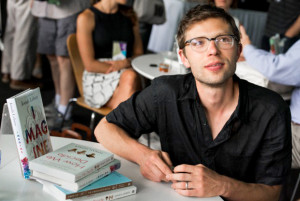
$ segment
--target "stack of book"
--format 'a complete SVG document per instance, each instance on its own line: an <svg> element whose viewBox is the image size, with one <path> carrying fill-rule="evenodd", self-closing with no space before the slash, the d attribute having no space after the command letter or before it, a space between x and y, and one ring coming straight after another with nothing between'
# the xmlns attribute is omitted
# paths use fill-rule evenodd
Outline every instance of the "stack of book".
<svg viewBox="0 0 300 201"><path fill-rule="evenodd" d="M73 143L69 144L30 161L29 163L32 177L43 183L43 189L50 194L59 200L89 200L93 201L98 200L112 200L131 195L136 193L136 187L133 185L132 180L115 171L120 168L121 165L119 160L115 159L113 154L105 151Z"/></svg>
<svg viewBox="0 0 300 201"><path fill-rule="evenodd" d="M8 108L9 117L7 121L12 128L17 146L19 159L22 174L25 179L30 179L35 178L44 183L44 190L49 192L60 200L74 199L87 200L111 200L131 195L136 193L136 187L132 185L132 180L114 171L120 168L120 161L115 159L112 153L107 152L93 148L71 143L55 151L53 151L50 135L44 111L40 89L29 89L7 99L7 104L3 107ZM0 153L0 165L1 163L1 151Z"/></svg>

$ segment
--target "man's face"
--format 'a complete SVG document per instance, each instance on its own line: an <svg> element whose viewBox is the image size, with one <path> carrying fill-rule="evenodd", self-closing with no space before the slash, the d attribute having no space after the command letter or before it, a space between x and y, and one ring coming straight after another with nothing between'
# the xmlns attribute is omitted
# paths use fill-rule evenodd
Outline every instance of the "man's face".
<svg viewBox="0 0 300 201"><path fill-rule="evenodd" d="M223 84L231 78L235 72L236 68L236 63L239 57L241 51L241 47L235 40L233 46L228 49L222 49L217 47L214 41L209 41L208 46L206 51L200 52L195 51L189 44L185 48L185 56L182 49L179 52L180 56L183 63L187 68L191 68L191 70L196 80L201 83L213 87L217 87ZM221 35L231 35L233 34L230 28L230 25L220 18L210 18L203 21L194 24L190 26L187 30L185 35L185 39L188 40L198 37L214 38Z"/></svg>

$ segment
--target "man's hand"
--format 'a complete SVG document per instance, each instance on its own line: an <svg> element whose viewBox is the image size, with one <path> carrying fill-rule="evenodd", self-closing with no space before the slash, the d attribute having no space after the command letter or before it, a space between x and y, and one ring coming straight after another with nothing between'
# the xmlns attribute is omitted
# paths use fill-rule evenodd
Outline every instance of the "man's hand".
<svg viewBox="0 0 300 201"><path fill-rule="evenodd" d="M172 188L176 190L180 194L186 196L205 197L209 197L222 195L225 191L225 186L223 182L221 182L223 176L215 172L200 164L195 166L191 165L187 165L183 165L175 166L173 174L167 175L167 179L171 180L173 181ZM188 189L185 188L188 187Z"/></svg>
<svg viewBox="0 0 300 201"><path fill-rule="evenodd" d="M251 44L251 41L248 35L247 34L245 29L244 26L241 25L240 28L241 38L241 42L243 46L245 46Z"/></svg>
<svg viewBox="0 0 300 201"><path fill-rule="evenodd" d="M146 178L153 181L157 182L164 181L168 181L165 176L168 175L172 173L171 169L172 165L172 163L169 157L168 153L156 150L152 150L144 156L143 160L139 163L140 167L141 174Z"/></svg>

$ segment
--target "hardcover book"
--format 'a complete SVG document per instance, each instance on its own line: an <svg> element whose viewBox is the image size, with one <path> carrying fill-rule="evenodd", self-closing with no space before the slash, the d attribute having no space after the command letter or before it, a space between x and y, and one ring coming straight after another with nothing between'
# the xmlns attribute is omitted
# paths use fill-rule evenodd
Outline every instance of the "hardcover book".
<svg viewBox="0 0 300 201"><path fill-rule="evenodd" d="M29 165L29 161L30 161L52 151L52 145L50 139L50 135L47 124L42 101L41 94L39 88L34 89L29 89L22 92L12 97L7 99L7 102L11 124L15 138L19 156L21 167L22 173L25 179L29 179L31 174Z"/></svg>
<svg viewBox="0 0 300 201"><path fill-rule="evenodd" d="M98 169L89 175L81 179L76 182L68 182L63 179L56 177L48 175L49 174L42 173L38 171L32 171L32 174L33 178L40 179L56 184L67 190L73 191L77 191L94 182L97 180L102 178L106 176L112 172L120 168L121 164L119 160L115 159L114 160L105 166L101 168Z"/></svg>
<svg viewBox="0 0 300 201"><path fill-rule="evenodd" d="M51 152L50 152L29 162L32 171L37 171L46 174L50 176L61 178L66 181L71 182L75 182L81 179L90 174L96 170L106 165L111 162L114 158L112 153L97 149L81 145L75 143L71 143Z"/></svg>
<svg viewBox="0 0 300 201"><path fill-rule="evenodd" d="M53 184L49 184L48 182L47 186L48 190L54 194L58 199L63 200L71 199L75 198L79 198L84 196L91 195L98 193L105 192L130 186L132 186L132 180L115 171L103 178L98 180L84 188L76 192L69 191L58 186Z"/></svg>
<svg viewBox="0 0 300 201"><path fill-rule="evenodd" d="M118 189L102 192L90 195L83 196L78 198L70 199L67 200L68 201L109 201L125 197L136 194L137 190L137 187L132 185L133 186L130 186ZM48 193L52 195L53 195L52 191L50 190L48 186L50 184L43 184L43 190ZM58 200L65 201L67 199L60 199L57 197L56 197Z"/></svg>

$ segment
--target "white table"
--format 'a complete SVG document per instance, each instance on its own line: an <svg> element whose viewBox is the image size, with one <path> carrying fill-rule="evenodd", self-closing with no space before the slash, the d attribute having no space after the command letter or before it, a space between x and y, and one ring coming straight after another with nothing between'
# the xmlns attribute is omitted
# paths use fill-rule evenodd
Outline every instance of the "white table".
<svg viewBox="0 0 300 201"><path fill-rule="evenodd" d="M18 160L17 151L13 135L0 135L0 148L2 152L3 162L0 167L0 201L56 201L56 199L42 190L42 185L36 181L23 179ZM134 185L136 185L138 189L138 194L120 199L120 201L152 201L150 200L159 201L187 201L191 200L204 201L221 201L221 197L205 198L201 198L185 197L178 194L170 187L171 183L160 183L152 182L144 178L140 173L138 165L116 156L114 157L121 160L121 168L117 171L133 180ZM54 149L61 147L69 143L74 142L96 148L106 149L99 144L87 141L78 140L66 138L51 137L52 145Z"/></svg>
<svg viewBox="0 0 300 201"><path fill-rule="evenodd" d="M159 76L166 75L184 74L187 72L185 68L186 67L175 67L171 65L168 72L165 72L159 71L159 64L164 62L164 54L166 54L167 53L163 53L159 54L148 54L140 56L136 58L132 61L132 65L133 69L143 76L151 80ZM151 67L151 65L156 65L156 67Z"/></svg>

